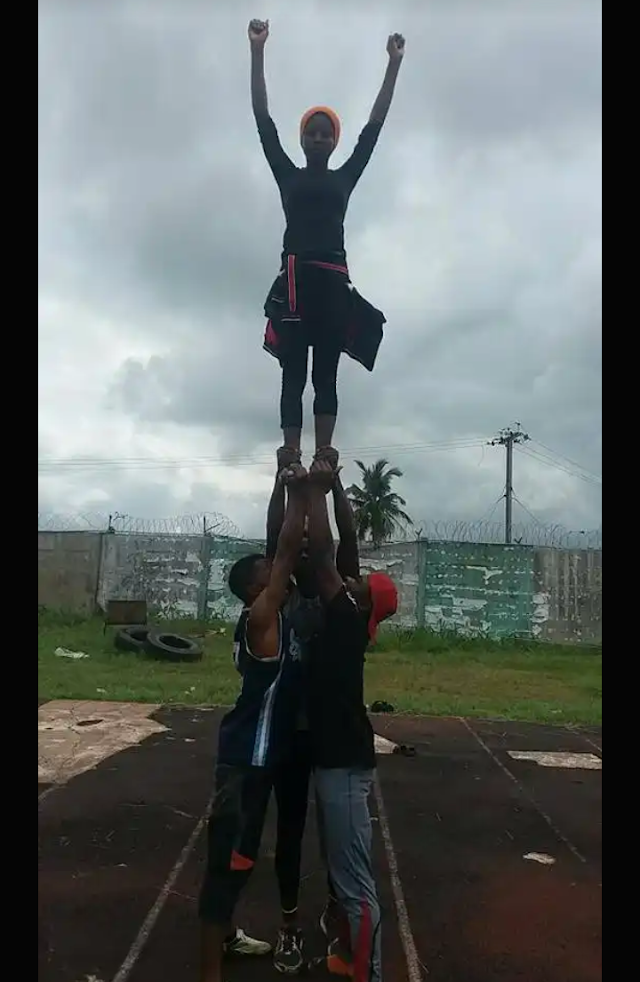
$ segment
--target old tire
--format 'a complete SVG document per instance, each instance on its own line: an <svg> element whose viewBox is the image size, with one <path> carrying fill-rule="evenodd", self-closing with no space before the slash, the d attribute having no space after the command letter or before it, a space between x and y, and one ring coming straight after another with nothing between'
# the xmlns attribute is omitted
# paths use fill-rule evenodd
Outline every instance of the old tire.
<svg viewBox="0 0 640 982"><path fill-rule="evenodd" d="M127 652L142 653L145 649L145 645L150 629L145 626L131 626L117 630L114 640L114 645L116 649Z"/></svg>
<svg viewBox="0 0 640 982"><path fill-rule="evenodd" d="M201 646L191 639L175 634L157 631L148 633L144 646L146 653L153 659L176 662L192 662L201 660L203 654Z"/></svg>

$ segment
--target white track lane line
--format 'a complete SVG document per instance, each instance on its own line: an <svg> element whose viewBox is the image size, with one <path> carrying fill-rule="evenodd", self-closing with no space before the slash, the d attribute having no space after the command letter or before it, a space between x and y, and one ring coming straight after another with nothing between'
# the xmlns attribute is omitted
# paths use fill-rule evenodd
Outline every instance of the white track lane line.
<svg viewBox="0 0 640 982"><path fill-rule="evenodd" d="M574 856L583 864L588 864L587 859L558 827L550 816L542 808L519 780L498 757L481 737L475 732L466 719L459 717L459 720L493 761L516 786L544 820L552 831L565 845Z"/></svg>
<svg viewBox="0 0 640 982"><path fill-rule="evenodd" d="M187 862L207 821L213 798L213 794L208 803L206 810L197 823L168 876L155 902L149 911L127 955L113 978L112 982L126 982L137 962L154 928L172 890L179 876Z"/></svg>
<svg viewBox="0 0 640 982"><path fill-rule="evenodd" d="M599 756L603 756L603 752L602 748L599 744L584 733L580 733L581 737L597 751Z"/></svg>
<svg viewBox="0 0 640 982"><path fill-rule="evenodd" d="M429 974L428 969L420 961L416 947L399 872L398 865L380 782L377 773L374 780L374 789L380 828L384 843L398 923L398 928L407 966L408 978L409 982L423 982L425 973Z"/></svg>
<svg viewBox="0 0 640 982"><path fill-rule="evenodd" d="M56 790L60 786L54 784L44 789L38 796L38 804L39 808L44 801L48 798L50 794Z"/></svg>

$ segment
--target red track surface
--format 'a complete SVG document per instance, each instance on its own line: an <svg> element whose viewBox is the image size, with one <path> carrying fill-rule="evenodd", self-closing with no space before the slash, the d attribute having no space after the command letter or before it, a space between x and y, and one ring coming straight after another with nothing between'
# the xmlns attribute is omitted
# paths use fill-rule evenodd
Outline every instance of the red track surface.
<svg viewBox="0 0 640 982"><path fill-rule="evenodd" d="M441 982L601 982L601 771L548 769L510 758L508 750L562 750L594 754L602 744L599 732L473 721L378 717L376 730L392 740L417 746L417 758L383 757L379 760L380 784L422 978ZM40 982L113 982L131 950L142 926L205 810L210 790L219 714L211 711L161 710L156 716L169 730L104 761L100 766L47 793L39 804ZM195 979L197 936L195 905L204 855L204 835L198 837L131 967L117 982L190 982ZM273 938L278 923L277 898L271 860L275 838L271 821L265 837L263 856L238 915L241 926L261 937ZM382 833L377 832L376 853L384 921L385 982L410 982ZM324 897L324 876L318 856L312 819L305 856L303 904L311 951L322 950L316 924ZM279 977L268 961L229 963L228 982L255 982ZM528 852L547 853L557 861L551 867L522 859Z"/></svg>

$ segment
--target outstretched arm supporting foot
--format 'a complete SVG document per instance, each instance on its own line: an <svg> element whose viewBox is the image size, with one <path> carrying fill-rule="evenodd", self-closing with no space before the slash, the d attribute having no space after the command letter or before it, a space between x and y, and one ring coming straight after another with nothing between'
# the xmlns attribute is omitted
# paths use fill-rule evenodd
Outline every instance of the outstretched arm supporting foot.
<svg viewBox="0 0 640 982"><path fill-rule="evenodd" d="M341 481L339 472L336 472L332 490L334 502L335 516L339 539L336 558L336 563L339 574L344 579L348 578L360 579L359 549L356 525L353 509Z"/></svg>
<svg viewBox="0 0 640 982"><path fill-rule="evenodd" d="M285 477L288 491L285 517L280 533L268 583L251 606L247 624L247 636L251 650L256 657L276 657L278 646L278 615L287 594L291 575L298 560L302 544L307 507L307 474L300 464L288 470Z"/></svg>
<svg viewBox="0 0 640 982"><path fill-rule="evenodd" d="M268 508L267 515L266 540L266 554L268 559L273 560L276 554L279 536L283 525L285 513L285 471L289 468L300 462L300 454L286 447L281 447L277 452L277 467L274 486Z"/></svg>
<svg viewBox="0 0 640 982"><path fill-rule="evenodd" d="M329 603L343 587L343 582L336 565L334 545L327 507L327 494L332 488L335 477L333 469L327 461L315 460L309 475L308 508L308 548L309 558L316 577L319 595L323 602Z"/></svg>

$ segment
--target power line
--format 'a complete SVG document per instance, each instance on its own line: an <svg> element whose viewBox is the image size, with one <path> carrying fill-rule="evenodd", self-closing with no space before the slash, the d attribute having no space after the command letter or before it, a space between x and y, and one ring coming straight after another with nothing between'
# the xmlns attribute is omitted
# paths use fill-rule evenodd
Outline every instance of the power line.
<svg viewBox="0 0 640 982"><path fill-rule="evenodd" d="M541 521L521 499L514 493L514 499L520 506L529 516L537 525L543 528L551 528L548 524Z"/></svg>
<svg viewBox="0 0 640 982"><path fill-rule="evenodd" d="M476 522L470 523L473 525L488 524L491 520L499 504L503 501L505 497L503 492L496 500L486 513L485 512Z"/></svg>
<svg viewBox="0 0 640 982"><path fill-rule="evenodd" d="M519 452L552 468L577 478L589 484L596 486L601 486L602 482L602 478L597 477L567 466L560 461L554 459L550 456L534 449L519 447Z"/></svg>
<svg viewBox="0 0 640 982"><path fill-rule="evenodd" d="M109 458L95 457L55 458L41 458L38 463L39 471L44 474L59 471L70 471L77 472L89 470L96 471L135 470L167 470L215 466L245 466L270 464L273 460L273 454L260 454L193 457L189 458L135 457ZM345 448L341 453L342 458L352 460L358 456L366 457L386 453L398 454L449 452L483 446L479 439L461 438L462 439L427 443L368 446Z"/></svg>
<svg viewBox="0 0 640 982"><path fill-rule="evenodd" d="M571 537L582 537L591 538L596 534L593 530L575 529L577 530L567 529L563 526L553 525L543 521L535 515L531 508L524 503L519 497L514 494L514 499L533 521L537 527L551 534L557 534L560 532L569 539Z"/></svg>
<svg viewBox="0 0 640 982"><path fill-rule="evenodd" d="M170 458L166 457L152 458L147 456L110 458L80 455L72 458L41 457L41 462L54 464L77 463L109 463L170 462L181 462L185 459L202 460L209 462L230 462L252 460L259 461L272 459L272 454L228 454L223 457L217 457L209 455L193 458ZM459 446L482 446L481 440L466 437L450 440L423 442L406 444L369 445L348 447L343 450L348 453L416 450L432 448L437 449L454 449Z"/></svg>
<svg viewBox="0 0 640 982"><path fill-rule="evenodd" d="M556 457L587 475L599 481L602 481L602 476L597 474L565 455L559 452L554 450L535 438L532 438L531 442L546 451L554 457Z"/></svg>

